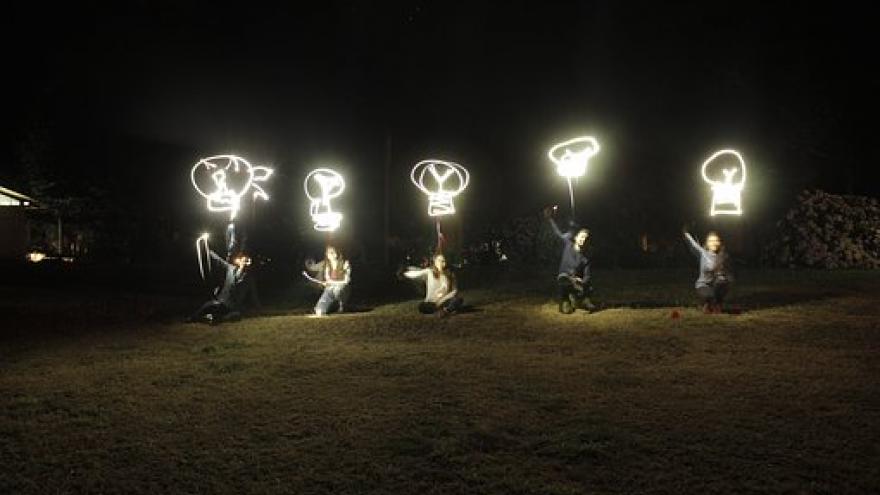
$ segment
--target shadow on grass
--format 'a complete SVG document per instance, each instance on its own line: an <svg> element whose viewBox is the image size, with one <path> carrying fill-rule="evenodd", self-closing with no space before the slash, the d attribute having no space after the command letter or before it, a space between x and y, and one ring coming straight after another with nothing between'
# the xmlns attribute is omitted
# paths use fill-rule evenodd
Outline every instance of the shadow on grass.
<svg viewBox="0 0 880 495"><path fill-rule="evenodd" d="M465 305L458 309L453 313L450 316L465 314L483 313L485 310L481 308L471 305ZM433 317L440 316L440 310L434 313L422 314L414 307L412 312L415 314L419 314L426 317Z"/></svg>
<svg viewBox="0 0 880 495"><path fill-rule="evenodd" d="M735 304L751 310L760 309L769 309L788 306L819 303L843 295L841 292L834 292L829 290L816 292L789 291L762 291L750 292L736 295L731 301Z"/></svg>
<svg viewBox="0 0 880 495"><path fill-rule="evenodd" d="M737 314L760 309L770 309L789 306L820 303L841 296L842 292L827 291L815 292L794 291L790 290L738 292L728 297L724 304L726 313ZM691 298L653 300L649 299L623 300L615 299L597 302L600 307L598 311L610 309L658 309L697 308L701 306L701 301L695 296Z"/></svg>
<svg viewBox="0 0 880 495"><path fill-rule="evenodd" d="M265 307L245 314L246 318L272 317L289 316L309 316L314 315L314 309L310 307L295 307L291 308L279 307ZM373 312L377 308L372 305L348 305L342 314L333 309L328 313L328 317L351 314L364 314Z"/></svg>

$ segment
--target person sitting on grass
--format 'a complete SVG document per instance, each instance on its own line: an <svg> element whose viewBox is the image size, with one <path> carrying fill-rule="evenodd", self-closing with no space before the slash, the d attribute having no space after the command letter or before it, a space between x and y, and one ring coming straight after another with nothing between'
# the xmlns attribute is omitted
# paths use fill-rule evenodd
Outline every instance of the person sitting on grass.
<svg viewBox="0 0 880 495"><path fill-rule="evenodd" d="M455 278L452 272L448 269L445 255L438 253L433 256L431 266L427 268L410 267L403 272L404 276L410 279L421 279L425 281L426 290L424 301L419 304L418 309L422 314L436 314L443 317L456 313L463 305L463 298L458 295Z"/></svg>
<svg viewBox="0 0 880 495"><path fill-rule="evenodd" d="M589 230L585 228L563 233L559 228L553 218L554 208L549 207L544 209L544 216L549 222L555 234L564 241L564 245L557 276L557 283L559 302L559 311L564 314L572 314L579 307L591 312L595 311L596 307L589 297L594 293L591 281L591 258L587 244L590 234Z"/></svg>
<svg viewBox="0 0 880 495"><path fill-rule="evenodd" d="M722 313L722 305L732 280L732 276L729 270L730 260L719 235L712 230L706 235L704 247L700 245L688 231L686 225L682 230L689 248L699 259L699 274L695 284L696 291L702 303L702 310L706 313Z"/></svg>
<svg viewBox="0 0 880 495"><path fill-rule="evenodd" d="M317 280L323 288L322 293L315 306L315 315L319 317L328 314L335 304L338 313L343 313L350 294L349 284L351 275L351 265L335 246L328 245L325 250L325 258L316 264L313 260L306 260L306 269L318 275Z"/></svg>
<svg viewBox="0 0 880 495"><path fill-rule="evenodd" d="M210 262L222 266L224 275L221 285L214 289L214 293L211 299L202 305L187 321L192 322L206 321L214 326L222 321L236 321L240 319L243 306L249 299L259 305L253 278L250 272L251 259L243 253L237 253L230 262L216 254L213 250L208 250Z"/></svg>

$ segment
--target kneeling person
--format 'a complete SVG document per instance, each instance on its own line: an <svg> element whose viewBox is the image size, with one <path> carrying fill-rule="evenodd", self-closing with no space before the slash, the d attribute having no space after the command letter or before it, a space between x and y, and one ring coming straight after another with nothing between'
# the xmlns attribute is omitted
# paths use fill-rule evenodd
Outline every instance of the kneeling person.
<svg viewBox="0 0 880 495"><path fill-rule="evenodd" d="M559 311L565 314L570 314L580 307L588 311L594 311L596 307L590 298L593 293L593 288L591 282L591 258L588 252L587 242L590 235L589 229L581 228L576 231L563 233L552 218L552 210L548 208L545 212L545 216L549 222L555 234L563 241L564 245L557 276L557 284L559 300Z"/></svg>
<svg viewBox="0 0 880 495"><path fill-rule="evenodd" d="M242 253L235 255L231 264L213 251L209 251L210 261L224 267L224 279L220 286L215 289L212 299L203 304L188 320L192 322L205 321L216 325L222 321L232 321L240 319L243 306L250 299L259 305L253 278L250 272L251 259Z"/></svg>
<svg viewBox="0 0 880 495"><path fill-rule="evenodd" d="M691 251L699 258L699 274L695 284L695 289L703 304L702 308L705 313L721 313L724 299L732 282L732 276L729 270L730 260L719 235L714 231L707 234L704 246L700 245L686 229L683 233Z"/></svg>
<svg viewBox="0 0 880 495"><path fill-rule="evenodd" d="M336 303L338 313L343 313L350 294L349 285L351 274L351 264L339 252L334 246L327 246L325 250L325 258L321 262L315 263L311 261L306 262L307 269L318 275L318 281L323 287L322 293L314 308L316 316L325 316Z"/></svg>

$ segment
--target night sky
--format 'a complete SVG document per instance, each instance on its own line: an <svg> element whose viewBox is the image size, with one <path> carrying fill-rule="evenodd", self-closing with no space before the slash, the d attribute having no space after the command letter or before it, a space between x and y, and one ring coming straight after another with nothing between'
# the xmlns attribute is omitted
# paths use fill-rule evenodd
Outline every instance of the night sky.
<svg viewBox="0 0 880 495"><path fill-rule="evenodd" d="M61 6L39 3L4 8L3 44L6 52L3 162L0 179L16 186L26 136L38 135L53 166L75 180L124 189L134 202L174 197L160 213L171 217L199 207L186 179L190 166L201 156L234 152L279 170L270 188L275 215L288 216L281 224L300 228L307 223L301 188L304 172L318 165L334 165L349 177L353 222L375 227L381 219L384 162L390 145L395 229L422 224L423 200L407 180L410 165L431 155L458 161L470 168L474 180L461 202L461 215L490 223L566 201L565 187L544 155L556 140L591 132L603 145L577 195L588 221L624 204L650 212L670 206L680 218L705 213L705 194L697 173L702 159L721 146L741 149L750 165L749 208L770 218L800 189L818 187L833 192L878 195L880 188L869 180L878 85L875 28L866 7L836 3L810 8L795 2L736 3L730 2L384 2L353 1L255 6L247 2L221 7L211 2L74 2Z"/></svg>

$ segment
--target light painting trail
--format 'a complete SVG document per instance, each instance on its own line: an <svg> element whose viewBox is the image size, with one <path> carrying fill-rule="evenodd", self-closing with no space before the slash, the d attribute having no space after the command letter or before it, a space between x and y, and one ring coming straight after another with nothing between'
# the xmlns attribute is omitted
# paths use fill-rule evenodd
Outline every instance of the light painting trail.
<svg viewBox="0 0 880 495"><path fill-rule="evenodd" d="M332 232L338 229L343 218L342 214L333 210L331 200L340 196L346 187L343 177L337 172L328 168L318 168L309 173L304 181L304 190L310 201L310 214L313 221L315 230L325 232Z"/></svg>
<svg viewBox="0 0 880 495"><path fill-rule="evenodd" d="M241 199L253 190L253 199L269 200L268 196L260 183L266 182L273 173L273 169L263 166L253 166L245 159L235 155L218 155L200 159L191 169L191 182L198 193L205 198L208 210L214 212L228 213L229 221L226 232L227 257L231 256L239 242L234 223L241 206Z"/></svg>
<svg viewBox="0 0 880 495"><path fill-rule="evenodd" d="M746 167L744 159L739 152L731 149L725 149L715 152L702 164L701 173L704 181L711 185L712 195L710 210L710 215L742 215L741 196L746 179ZM738 175L738 181L734 181Z"/></svg>
<svg viewBox="0 0 880 495"><path fill-rule="evenodd" d="M196 250L200 273L202 279L205 280L205 265L207 265L209 273L211 269L208 241L209 233L204 233L196 239Z"/></svg>
<svg viewBox="0 0 880 495"><path fill-rule="evenodd" d="M29 252L26 256L28 260L29 261L33 263L38 263L45 259L47 257L44 253L36 251L31 251L33 252Z"/></svg>
<svg viewBox="0 0 880 495"><path fill-rule="evenodd" d="M265 182L273 173L273 169L262 166L253 166L243 158L233 155L218 155L198 160L191 171L191 181L197 192L205 198L208 210L212 212L228 212L230 223L234 220L241 206L241 198L253 190L253 199L259 198L265 200L270 199L259 183Z"/></svg>
<svg viewBox="0 0 880 495"><path fill-rule="evenodd" d="M466 168L454 162L432 159L421 161L415 165L411 171L411 182L428 197L428 215L436 219L437 241L437 252L442 252L444 238L440 227L440 217L455 214L454 197L462 193L469 183L469 173Z"/></svg>
<svg viewBox="0 0 880 495"><path fill-rule="evenodd" d="M462 166L453 162L431 159L418 162L411 171L411 180L413 184L428 196L428 216L435 217L449 215L455 213L453 198L462 192L467 186L469 182L469 172ZM451 184L449 189L446 188L447 184ZM450 177L455 179L450 181Z"/></svg>
<svg viewBox="0 0 880 495"><path fill-rule="evenodd" d="M332 280L322 281L310 275L306 271L302 271L302 275L308 280L315 283L323 286L326 285L344 285L349 282L343 281L334 281Z"/></svg>
<svg viewBox="0 0 880 495"><path fill-rule="evenodd" d="M572 180L582 177L586 174L589 159L598 153L600 149L598 141L590 135L571 139L554 145L548 152L549 159L556 165L558 174L567 180L569 191L572 214L574 214L574 200Z"/></svg>

